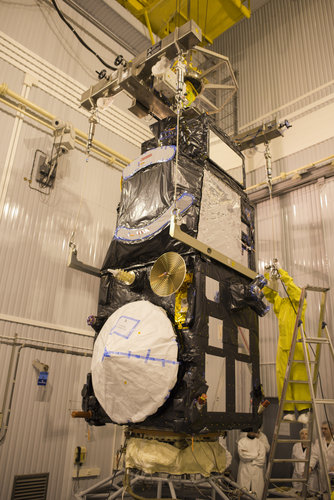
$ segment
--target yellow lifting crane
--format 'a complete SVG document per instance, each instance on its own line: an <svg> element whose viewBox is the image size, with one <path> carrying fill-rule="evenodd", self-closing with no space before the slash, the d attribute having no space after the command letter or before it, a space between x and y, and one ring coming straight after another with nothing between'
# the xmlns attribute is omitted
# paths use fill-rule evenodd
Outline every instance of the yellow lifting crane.
<svg viewBox="0 0 334 500"><path fill-rule="evenodd" d="M139 0L116 0L140 21L148 27L152 44L156 43L152 34L155 33L159 38L163 38L173 32L175 28L180 26L193 19L201 29L203 38L202 45L212 44L214 39L236 23L244 18L249 18L251 14L250 7L250 0Z"/></svg>

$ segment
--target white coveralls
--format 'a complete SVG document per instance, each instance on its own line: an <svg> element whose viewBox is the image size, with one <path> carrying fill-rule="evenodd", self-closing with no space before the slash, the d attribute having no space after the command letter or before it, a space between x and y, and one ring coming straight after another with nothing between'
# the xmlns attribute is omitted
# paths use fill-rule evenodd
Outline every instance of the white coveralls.
<svg viewBox="0 0 334 500"><path fill-rule="evenodd" d="M265 447L266 453L269 453L270 449L270 445L267 438L266 433L265 435L262 431L258 431L258 439L263 443ZM247 436L247 432L241 432L239 438L240 439Z"/></svg>
<svg viewBox="0 0 334 500"><path fill-rule="evenodd" d="M282 281L286 286L289 297L283 298L275 291L267 287L263 287L263 293L267 300L273 304L274 311L278 319L279 329L279 335L276 359L276 372L278 395L280 400L282 391L294 329L298 309L301 290L298 286L294 284L293 280L285 270L279 269L280 276ZM311 400L308 384L297 384L289 383L287 389L286 400ZM305 364L301 363L293 363L291 368L290 379L307 381L307 373ZM296 342L294 360L304 360L303 348L300 342ZM284 406L284 411L294 411L295 407L294 403L286 403ZM296 405L298 411L310 408L310 404L301 403ZM301 318L304 326L306 301L304 301L303 309ZM265 274L265 278L269 279L269 274ZM297 337L300 338L300 331Z"/></svg>
<svg viewBox="0 0 334 500"><path fill-rule="evenodd" d="M299 442L294 444L292 451L292 459L306 459L306 448L302 449L302 443ZM305 463L301 462L294 462L294 468L293 472L292 479L296 478L303 478ZM318 488L317 482L318 484L316 472L312 471L309 476L308 488L312 490L317 490ZM303 483L297 482L292 481L293 488L297 491L301 491L302 489Z"/></svg>
<svg viewBox="0 0 334 500"><path fill-rule="evenodd" d="M266 435L261 431L259 431L259 440L263 443L265 447L266 453L269 453L270 449L270 446Z"/></svg>
<svg viewBox="0 0 334 500"><path fill-rule="evenodd" d="M228 451L226 443L226 438L222 436L220 436L219 439L219 444L224 448L226 457L226 469L231 465L232 461L232 456L230 452Z"/></svg>
<svg viewBox="0 0 334 500"><path fill-rule="evenodd" d="M328 444L324 437L322 439L323 446L325 453L325 457L327 465L327 471L330 472L330 471L334 472L334 442L333 438ZM312 448L311 453L310 462L310 466L313 470L318 463L321 468L320 448L318 441L317 441ZM326 489L326 485L322 484L322 477L320 473L320 488L322 492Z"/></svg>
<svg viewBox="0 0 334 500"><path fill-rule="evenodd" d="M238 450L240 461L238 471L237 482L239 486L255 493L258 499L261 499L264 487L264 470L266 458L266 451L265 446L262 441L258 438L251 439L247 437L243 437L238 442Z"/></svg>

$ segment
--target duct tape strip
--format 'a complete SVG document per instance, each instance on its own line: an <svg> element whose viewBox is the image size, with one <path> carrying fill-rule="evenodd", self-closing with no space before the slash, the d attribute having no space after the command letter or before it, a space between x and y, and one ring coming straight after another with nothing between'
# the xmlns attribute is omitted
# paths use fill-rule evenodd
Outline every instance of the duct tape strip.
<svg viewBox="0 0 334 500"><path fill-rule="evenodd" d="M166 364L179 365L180 363L181 362L170 360L168 360L163 358L159 358L151 357L150 354L150 349L148 349L147 354L143 356L144 355L135 354L130 351L126 352L113 351L109 351L105 348L102 359L103 362L105 358L111 358L112 355L118 356L122 356L128 358L142 359L143 360L144 360L146 364L148 361L153 361L158 362L162 364L162 368L166 366Z"/></svg>

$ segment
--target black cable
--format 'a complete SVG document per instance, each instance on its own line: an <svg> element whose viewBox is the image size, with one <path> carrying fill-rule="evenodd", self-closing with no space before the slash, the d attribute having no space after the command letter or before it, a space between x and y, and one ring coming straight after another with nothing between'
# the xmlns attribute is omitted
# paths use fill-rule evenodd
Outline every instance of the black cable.
<svg viewBox="0 0 334 500"><path fill-rule="evenodd" d="M262 132L262 126L260 126L256 132L253 135L248 133L249 134L247 134L238 140L236 141L239 142L244 141L248 138L251 138L247 140L250 141L254 141L260 132ZM256 146L255 143L254 146Z"/></svg>
<svg viewBox="0 0 334 500"><path fill-rule="evenodd" d="M89 47L86 43L80 36L73 27L66 19L58 7L55 0L51 0L52 3L55 9L59 16L62 20L70 29L82 45L88 50L95 55L100 62L109 69L114 70L114 72L117 68L106 63L94 50Z"/></svg>
<svg viewBox="0 0 334 500"><path fill-rule="evenodd" d="M200 494L202 498L205 497L203 498L207 498L211 499L213 497L211 496L206 495L202 490L201 492L200 488L194 483L192 485Z"/></svg>
<svg viewBox="0 0 334 500"><path fill-rule="evenodd" d="M40 184L42 184L42 188L50 187L49 188L50 190L53 185L54 181L54 179L51 183L51 174L55 171L56 171L58 164L58 160L60 156L61 146L64 134L64 127L62 130L61 136L59 140L56 156L52 161L53 155L53 153L56 146L56 141L57 137L55 135L54 139L51 152L50 161L50 168L48 174L44 177L46 177L46 181L41 181ZM55 173L54 178L56 175Z"/></svg>
<svg viewBox="0 0 334 500"><path fill-rule="evenodd" d="M288 297L292 307L297 317L297 312L289 295L286 288L284 283L280 277L280 279L281 283L284 289L287 296Z"/></svg>
<svg viewBox="0 0 334 500"><path fill-rule="evenodd" d="M109 489L107 500L109 499L112 493L114 493L117 488L113 486L113 480L114 480L117 473L118 472L120 472L116 469L115 469L113 474L110 480L111 482Z"/></svg>
<svg viewBox="0 0 334 500"><path fill-rule="evenodd" d="M29 189L34 190L44 195L48 195L46 196L50 195L50 190L49 192L43 191L37 188L32 187L30 184L29 184L28 183Z"/></svg>
<svg viewBox="0 0 334 500"><path fill-rule="evenodd" d="M35 167L36 157L38 152L42 154L46 157L47 156L42 150L38 149L35 150L35 152L32 167L30 172L30 176L29 179L25 179L25 180L32 181L33 172Z"/></svg>
<svg viewBox="0 0 334 500"><path fill-rule="evenodd" d="M245 487L238 487L237 489L237 483L235 483L235 486L233 490L234 485L228 483L224 485L222 483L223 481L227 482L226 479L226 475L224 478L220 477L219 479L214 482L218 482L221 489L230 495L231 495L231 498L235 498L239 500L242 498L244 498L243 493L247 494L248 490L246 492ZM249 498L248 494L247 497Z"/></svg>

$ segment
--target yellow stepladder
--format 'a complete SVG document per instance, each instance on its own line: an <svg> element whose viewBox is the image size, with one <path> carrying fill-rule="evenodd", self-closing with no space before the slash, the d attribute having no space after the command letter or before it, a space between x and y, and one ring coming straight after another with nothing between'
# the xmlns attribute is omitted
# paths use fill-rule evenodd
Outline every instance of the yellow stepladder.
<svg viewBox="0 0 334 500"><path fill-rule="evenodd" d="M264 500L268 498L270 484L291 483L291 478L272 477L273 464L281 462L290 463L305 462L303 478L293 478L293 482L302 482L302 491L298 494L291 493L281 498L287 500L294 498L309 499L307 485L309 478L309 473L313 430L315 427L317 439L319 443L321 484L325 485L325 491L321 493L324 500L331 500L331 487L329 477L327 472L326 457L321 431L318 404L334 404L334 399L317 399L316 395L319 375L320 356L322 346L329 346L332 359L334 363L334 348L324 318L327 293L329 289L320 287L307 286L302 289L294 329L291 347L280 400L268 462L262 499ZM295 443L303 442L299 439L280 438L280 427L283 422L283 411L285 403L303 404L310 403L310 409L308 425L308 439L303 441L306 448L305 459L283 458L275 458L278 443ZM306 292L321 292L320 312L317 337L306 336L301 318ZM311 396L310 401L285 399L289 382L308 384ZM290 380L290 374L293 363L304 363L306 368L307 380ZM302 342L304 360L293 360L297 342ZM316 344L316 350L314 360L310 361L307 344ZM276 490L275 499L279 500ZM297 337L300 331L300 338ZM311 368L313 365L313 374Z"/></svg>

